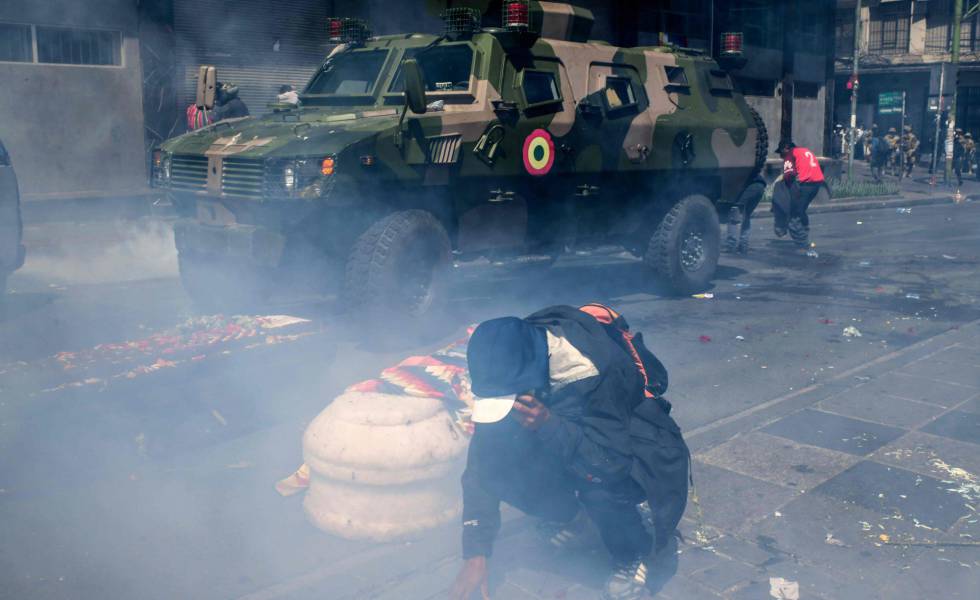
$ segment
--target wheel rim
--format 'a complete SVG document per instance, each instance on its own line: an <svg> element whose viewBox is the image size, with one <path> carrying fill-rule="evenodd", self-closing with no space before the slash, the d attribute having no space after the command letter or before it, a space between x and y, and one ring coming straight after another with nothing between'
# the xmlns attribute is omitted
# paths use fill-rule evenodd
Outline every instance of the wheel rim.
<svg viewBox="0 0 980 600"><path fill-rule="evenodd" d="M707 256L705 245L704 237L701 231L693 230L687 230L682 239L680 249L680 263L682 268L687 272L694 272L699 270L705 263Z"/></svg>

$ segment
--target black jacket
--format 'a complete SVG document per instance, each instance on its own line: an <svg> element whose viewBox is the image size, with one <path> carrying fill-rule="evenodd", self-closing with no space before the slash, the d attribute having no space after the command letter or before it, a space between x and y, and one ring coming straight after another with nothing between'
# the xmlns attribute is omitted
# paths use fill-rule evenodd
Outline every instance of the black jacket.
<svg viewBox="0 0 980 600"><path fill-rule="evenodd" d="M602 325L592 317L573 307L555 306L535 313L525 319L566 339L596 366L598 375L568 384L545 400L553 416L530 440L514 432L509 439L510 443L525 445L519 452L542 450L547 456L537 463L501 464L501 456L514 456L509 452L501 452L500 443L486 426L477 425L469 451L467 469L463 476L463 556L489 555L500 523L499 499L481 480L492 477L495 469L522 468L545 468L549 465L565 469L573 485L589 485L602 482L613 483L631 476L643 487L658 518L658 546L673 531L683 512L687 494L688 453L677 426L657 401L644 399L643 380L628 354L611 339Z"/></svg>

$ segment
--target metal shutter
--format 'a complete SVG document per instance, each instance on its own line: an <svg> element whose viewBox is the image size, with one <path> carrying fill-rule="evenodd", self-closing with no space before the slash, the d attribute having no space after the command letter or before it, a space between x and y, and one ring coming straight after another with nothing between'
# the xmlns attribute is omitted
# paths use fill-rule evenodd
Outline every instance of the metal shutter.
<svg viewBox="0 0 980 600"><path fill-rule="evenodd" d="M329 2L322 0L175 0L174 10L179 106L183 108L194 102L196 69L202 64L215 65L219 80L235 83L240 87L240 95L252 114L266 113L268 103L274 102L280 85L290 84L300 91L330 50L326 31ZM278 52L273 48L278 39Z"/></svg>

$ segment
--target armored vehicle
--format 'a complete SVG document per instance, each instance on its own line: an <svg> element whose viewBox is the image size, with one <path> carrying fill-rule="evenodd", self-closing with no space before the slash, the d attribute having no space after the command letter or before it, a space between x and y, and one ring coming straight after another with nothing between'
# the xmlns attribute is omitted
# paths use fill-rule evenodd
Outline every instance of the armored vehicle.
<svg viewBox="0 0 980 600"><path fill-rule="evenodd" d="M452 263L479 257L548 263L560 253L583 245L614 242L640 257L678 292L689 293L710 284L719 254L719 209L724 211L763 164L768 150L766 130L717 61L697 51L671 46L623 48L588 39L593 19L589 11L561 3L507 0L500 27L482 28L480 13L469 9L449 9L444 35L411 34L370 37L365 22L336 18L327 25L338 44L300 94L301 106L281 106L268 116L221 122L163 143L154 157L154 183L166 189L182 217L175 230L183 282L193 299L218 304L241 285L257 292L272 274L294 263L324 258L323 278L337 285L350 308L411 316L427 314L445 297L445 281Z"/></svg>

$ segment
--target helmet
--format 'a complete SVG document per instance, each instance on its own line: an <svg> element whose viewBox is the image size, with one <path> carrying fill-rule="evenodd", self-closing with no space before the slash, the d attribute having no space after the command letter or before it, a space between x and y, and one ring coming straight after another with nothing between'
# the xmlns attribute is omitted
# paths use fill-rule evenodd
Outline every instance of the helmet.
<svg viewBox="0 0 980 600"><path fill-rule="evenodd" d="M887 134L888 133L892 134L897 133L896 128L893 127L889 127Z"/></svg>
<svg viewBox="0 0 980 600"><path fill-rule="evenodd" d="M905 132L911 132L912 130L912 126L910 125L905 125L903 129L904 129Z"/></svg>
<svg viewBox="0 0 980 600"><path fill-rule="evenodd" d="M964 134L966 138L971 138L972 140L972 133L968 132Z"/></svg>

